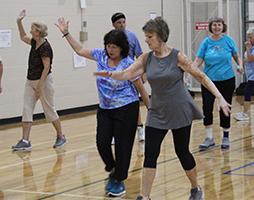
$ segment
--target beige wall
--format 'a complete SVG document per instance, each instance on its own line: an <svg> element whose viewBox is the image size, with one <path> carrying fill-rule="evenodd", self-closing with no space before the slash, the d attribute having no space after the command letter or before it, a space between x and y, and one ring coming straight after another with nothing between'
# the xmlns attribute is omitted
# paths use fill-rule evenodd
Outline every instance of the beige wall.
<svg viewBox="0 0 254 200"><path fill-rule="evenodd" d="M48 25L49 31L48 39L52 46L54 51L53 72L55 91L55 102L57 110L72 108L97 104L98 102L95 79L92 74L95 69L95 62L87 61L87 68L77 69L73 68L72 50L54 25L59 16L63 16L70 21L70 31L77 40L81 29L81 21L87 21L88 41L84 43L84 46L90 48L99 47L103 47L103 35L112 28L110 18L113 12L121 11L125 13L127 17L127 28L136 33L144 50L148 50L144 40L143 33L141 30L142 25L149 19L149 11L155 11L159 16L161 12L160 1L156 0L116 0L87 0L87 8L81 12L79 0L46 0L42 1L36 0L1 0L0 29L12 29L12 46L9 48L1 48L0 51L4 63L3 92L0 96L0 119L16 117L21 115L23 102L23 92L27 68L27 61L30 47L19 40L16 24L16 17L21 9L25 8L27 11L27 16L24 20L24 25L28 33L30 30L30 25L32 21L43 21ZM171 31L169 42L178 48L181 48L181 7L179 2L174 0L164 1L164 15L169 24ZM38 104L34 113L41 113L42 111L40 104Z"/></svg>

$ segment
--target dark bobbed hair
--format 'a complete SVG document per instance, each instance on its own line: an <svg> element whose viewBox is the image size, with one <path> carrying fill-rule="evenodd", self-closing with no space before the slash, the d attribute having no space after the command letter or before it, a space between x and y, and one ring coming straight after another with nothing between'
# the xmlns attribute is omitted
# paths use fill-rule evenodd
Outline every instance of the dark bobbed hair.
<svg viewBox="0 0 254 200"><path fill-rule="evenodd" d="M106 44L113 44L121 48L121 54L122 58L124 58L128 56L129 52L129 43L126 35L123 31L114 29L114 30L109 31L104 37L104 46L106 50ZM108 53L107 51L107 54L109 57Z"/></svg>
<svg viewBox="0 0 254 200"><path fill-rule="evenodd" d="M227 30L227 26L222 18L218 17L211 17L213 18L209 19L209 23L208 28L210 33L214 33L212 31L212 24L215 22L221 22L223 24L223 28L222 32L225 33Z"/></svg>
<svg viewBox="0 0 254 200"><path fill-rule="evenodd" d="M164 21L162 17L156 17L155 19L151 19L143 26L142 30L146 33L156 33L159 38L164 42L167 42L169 35L170 31L168 26L166 22Z"/></svg>

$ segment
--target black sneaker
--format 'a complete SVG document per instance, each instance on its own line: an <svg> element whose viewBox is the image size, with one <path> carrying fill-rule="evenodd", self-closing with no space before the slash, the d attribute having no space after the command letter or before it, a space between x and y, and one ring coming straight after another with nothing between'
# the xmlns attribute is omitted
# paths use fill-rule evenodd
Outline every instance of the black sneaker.
<svg viewBox="0 0 254 200"><path fill-rule="evenodd" d="M66 144L66 139L64 135L61 136L63 137L57 137L54 146L53 144L53 148L58 148L64 146L65 142Z"/></svg>
<svg viewBox="0 0 254 200"><path fill-rule="evenodd" d="M32 147L30 141L26 142L22 139L16 144L17 145L12 146L12 149L15 151L31 151Z"/></svg>

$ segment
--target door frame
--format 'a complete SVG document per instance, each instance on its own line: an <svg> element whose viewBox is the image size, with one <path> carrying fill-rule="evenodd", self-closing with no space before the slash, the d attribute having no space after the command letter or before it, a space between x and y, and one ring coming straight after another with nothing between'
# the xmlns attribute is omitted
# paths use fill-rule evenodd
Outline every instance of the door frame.
<svg viewBox="0 0 254 200"><path fill-rule="evenodd" d="M193 42L192 39L191 30L195 27L192 27L191 20L191 3L200 2L204 3L208 2L217 2L218 15L219 17L223 17L223 0L185 0L185 8L182 9L185 10L186 10L186 21L187 22L183 23L183 30L185 30L187 31L185 32L190 34L186 34L186 41L185 52L187 53L188 57L192 59L192 46ZM187 84L189 85L189 89L194 92L199 92L201 91L200 87L194 87L193 84L193 78L186 78L189 79L191 83ZM226 7L227 5L227 14L228 14L229 0L225 0L227 1ZM184 27L185 25L185 29ZM228 20L228 17L227 18ZM207 20L208 22L208 19Z"/></svg>

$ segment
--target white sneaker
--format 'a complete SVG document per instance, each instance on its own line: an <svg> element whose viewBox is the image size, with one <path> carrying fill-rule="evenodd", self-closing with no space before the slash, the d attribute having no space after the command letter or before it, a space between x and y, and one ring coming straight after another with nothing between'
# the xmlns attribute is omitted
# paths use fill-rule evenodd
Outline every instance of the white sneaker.
<svg viewBox="0 0 254 200"><path fill-rule="evenodd" d="M113 136L111 143L111 145L114 145L115 143L114 137Z"/></svg>
<svg viewBox="0 0 254 200"><path fill-rule="evenodd" d="M140 126L138 126L137 129L137 133L139 142L141 142L145 140L145 135L144 128Z"/></svg>
<svg viewBox="0 0 254 200"><path fill-rule="evenodd" d="M248 114L247 114L243 112L238 112L240 113L236 113L234 116L234 118L238 121L248 121L249 119L249 118Z"/></svg>

